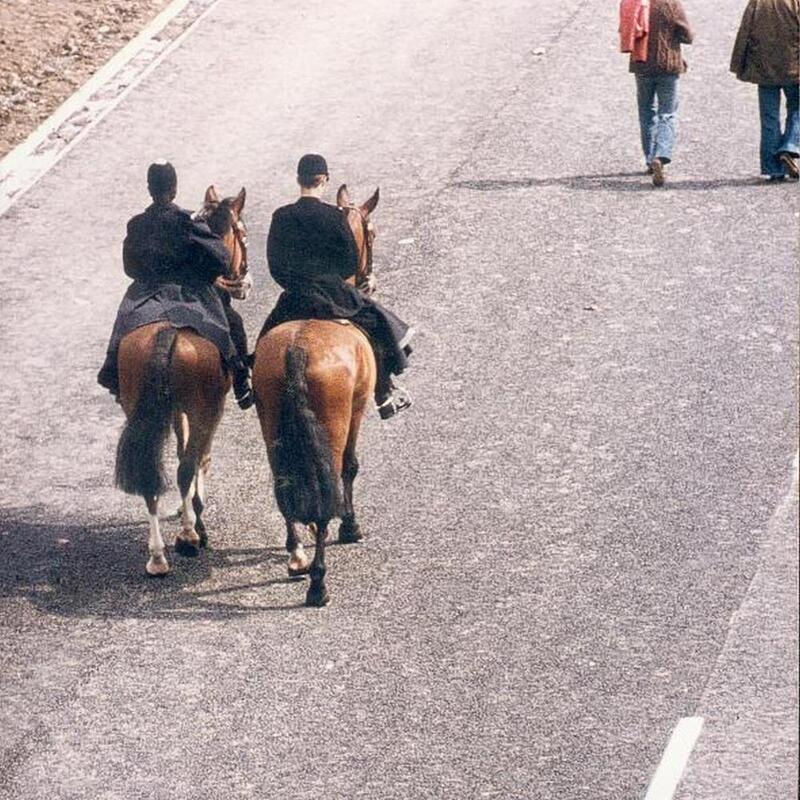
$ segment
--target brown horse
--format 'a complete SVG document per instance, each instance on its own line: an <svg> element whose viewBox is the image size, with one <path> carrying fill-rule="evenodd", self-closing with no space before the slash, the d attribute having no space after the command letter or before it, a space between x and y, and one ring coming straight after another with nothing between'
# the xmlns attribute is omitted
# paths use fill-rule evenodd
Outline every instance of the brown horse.
<svg viewBox="0 0 800 800"><path fill-rule="evenodd" d="M231 386L231 380L216 346L188 328L175 329L167 321L140 326L122 339L119 349L120 402L128 419L117 446L116 484L129 493L144 496L149 514L149 558L145 570L152 576L165 575L169 570L158 518L158 499L166 487L163 463L163 450L172 425L177 436L179 465L177 475L182 502L182 531L176 538L176 550L185 555L197 555L208 539L202 519L212 439L223 413L225 397ZM237 297L243 298L249 288L247 273L246 231L241 216L245 200L244 187L235 198L220 199L214 187L210 185L198 216L206 220L211 229L222 237L231 255L229 273L217 283Z"/></svg>
<svg viewBox="0 0 800 800"><path fill-rule="evenodd" d="M253 386L258 414L272 472L277 503L286 523L289 576L310 573L311 583L305 600L308 606L324 606L330 601L325 585L325 543L329 522L340 517L339 542L352 543L362 538L353 507L353 483L358 471L356 444L362 418L373 396L377 371L372 348L367 336L352 324L334 320L305 320L283 323L270 331L257 343L253 373ZM372 291L372 245L375 233L369 217L380 199L378 191L360 207L352 206L344 184L337 193L337 205L345 209L360 253L355 283L362 290ZM316 551L310 566L297 530L298 523L309 526L315 533Z"/></svg>

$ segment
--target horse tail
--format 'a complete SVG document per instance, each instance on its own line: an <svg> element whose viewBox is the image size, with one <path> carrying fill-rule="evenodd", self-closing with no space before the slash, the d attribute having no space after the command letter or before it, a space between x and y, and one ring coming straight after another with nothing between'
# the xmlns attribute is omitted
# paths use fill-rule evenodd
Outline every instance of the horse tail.
<svg viewBox="0 0 800 800"><path fill-rule="evenodd" d="M298 346L290 346L285 355L285 388L281 401L274 453L275 473L275 493L278 507L287 520L305 523L326 523L333 518L341 515L343 501L341 479L335 468L332 452L327 432L308 403L308 386L305 372L308 359L306 351Z"/></svg>
<svg viewBox="0 0 800 800"><path fill-rule="evenodd" d="M146 366L138 401L123 430L117 448L115 480L117 487L130 494L140 495L146 498L161 496L167 487L167 481L163 463L163 449L169 434L173 405L173 401L169 383L169 369L177 333L173 327L166 327L157 332L152 353Z"/></svg>

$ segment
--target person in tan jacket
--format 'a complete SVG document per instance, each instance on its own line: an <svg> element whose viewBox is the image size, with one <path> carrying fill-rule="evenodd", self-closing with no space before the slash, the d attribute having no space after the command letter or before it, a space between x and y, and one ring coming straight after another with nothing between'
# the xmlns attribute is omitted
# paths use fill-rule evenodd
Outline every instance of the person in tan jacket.
<svg viewBox="0 0 800 800"><path fill-rule="evenodd" d="M800 0L750 0L744 12L733 50L730 68L740 80L758 84L761 131L760 155L761 173L774 181L783 181L787 176L796 180L800 175L797 162L800 150ZM786 100L786 125L781 125L780 113L782 93Z"/></svg>
<svg viewBox="0 0 800 800"><path fill-rule="evenodd" d="M678 78L687 68L681 52L681 45L692 43L693 34L680 0L649 0L646 60L637 60L636 52L631 53L629 71L635 74L636 80L641 142L648 173L652 174L654 186L662 186L665 181L664 167L671 162L675 140L678 104Z"/></svg>

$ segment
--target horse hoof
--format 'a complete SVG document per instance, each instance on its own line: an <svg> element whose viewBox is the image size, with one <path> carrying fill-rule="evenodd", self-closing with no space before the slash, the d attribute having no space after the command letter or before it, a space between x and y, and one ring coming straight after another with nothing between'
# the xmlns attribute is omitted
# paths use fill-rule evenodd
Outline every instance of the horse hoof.
<svg viewBox="0 0 800 800"><path fill-rule="evenodd" d="M208 536L205 530L201 530L203 531L198 531L199 539L199 544L200 548L207 548L208 544Z"/></svg>
<svg viewBox="0 0 800 800"><path fill-rule="evenodd" d="M167 560L163 556L159 559L152 557L149 559L146 565L146 572L149 577L163 577L168 574L170 569Z"/></svg>
<svg viewBox="0 0 800 800"><path fill-rule="evenodd" d="M305 603L307 607L325 607L331 602L327 591L323 587L321 590L311 587L307 593Z"/></svg>
<svg viewBox="0 0 800 800"><path fill-rule="evenodd" d="M175 551L183 557L194 558L200 555L200 543L194 543L180 538L176 540L175 547Z"/></svg>
<svg viewBox="0 0 800 800"><path fill-rule="evenodd" d="M300 578L308 574L310 570L309 564L301 565L294 565L290 562L288 565L288 574L290 578Z"/></svg>
<svg viewBox="0 0 800 800"><path fill-rule="evenodd" d="M360 529L356 524L354 526L346 528L340 528L338 536L338 541L342 544L350 544L358 542L362 540L364 536Z"/></svg>

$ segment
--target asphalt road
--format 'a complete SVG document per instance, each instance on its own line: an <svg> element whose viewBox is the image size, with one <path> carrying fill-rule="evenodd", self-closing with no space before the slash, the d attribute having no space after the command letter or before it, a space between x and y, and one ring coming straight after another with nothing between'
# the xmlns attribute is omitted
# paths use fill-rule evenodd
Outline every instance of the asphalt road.
<svg viewBox="0 0 800 800"><path fill-rule="evenodd" d="M726 72L742 2L686 3L698 33L682 88L680 139L667 190L655 191L641 173L632 81L615 46L615 8L602 0L374 3L245 3L221 0L171 56L1 219L0 478L0 799L226 798L623 800L642 797L678 719L700 715L706 723L676 798L781 800L797 796L797 187L758 181L756 93ZM407 384L416 397L415 409L386 424L371 416L363 433L356 502L369 537L362 545L329 548L329 608L305 609L303 583L286 581L282 531L255 416L230 406L217 437L208 518L212 548L196 561L172 555L173 575L155 583L144 576L146 529L143 505L112 488L113 456L122 414L94 382L125 280L119 259L125 221L145 205L144 168L154 157L169 156L179 168L179 201L195 207L211 181L230 195L246 184L256 291L241 309L253 337L276 297L263 259L270 210L294 197L293 165L307 149L327 154L333 177L363 199L379 184L377 267L380 297L421 330Z"/></svg>

